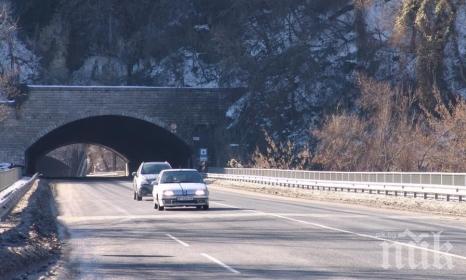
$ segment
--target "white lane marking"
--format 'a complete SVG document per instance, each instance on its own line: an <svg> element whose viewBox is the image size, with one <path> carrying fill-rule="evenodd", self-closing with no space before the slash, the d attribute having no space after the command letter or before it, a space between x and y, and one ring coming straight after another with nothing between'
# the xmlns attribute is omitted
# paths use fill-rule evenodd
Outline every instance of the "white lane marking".
<svg viewBox="0 0 466 280"><path fill-rule="evenodd" d="M216 202L211 201L210 203L215 204L226 207L231 208L235 208L240 209L239 207L227 204Z"/></svg>
<svg viewBox="0 0 466 280"><path fill-rule="evenodd" d="M306 221L296 219L275 214L268 213L268 215L279 218L299 223L330 230L354 235L361 237L377 240L381 241L388 242L402 246L423 250L429 252L443 255L452 257L463 260L466 260L466 256L459 255L441 251L427 248L426 247L418 246L398 241L382 238L375 236L350 231L323 225Z"/></svg>
<svg viewBox="0 0 466 280"><path fill-rule="evenodd" d="M231 208L235 208L241 210L243 209L241 208L237 206L227 204L216 202L209 202L211 203L226 207ZM262 214L266 214L264 213L259 211L247 209L245 209L243 210L248 211L253 213Z"/></svg>
<svg viewBox="0 0 466 280"><path fill-rule="evenodd" d="M186 247L189 247L190 245L184 242L170 234L167 234L165 235L179 243L180 244Z"/></svg>
<svg viewBox="0 0 466 280"><path fill-rule="evenodd" d="M267 214L256 212L243 212L222 214L211 212L212 213L186 214L178 214L166 216L142 215L132 215L128 216L124 215L118 216L73 216L61 215L57 217L61 221L69 223L74 223L94 221L116 220L120 220L129 221L134 220L155 221L162 220L165 222L172 222L166 220L169 216L170 220L179 219L207 219L205 218L213 219L250 217L257 216L267 216ZM252 210L246 210L249 211L254 211Z"/></svg>
<svg viewBox="0 0 466 280"><path fill-rule="evenodd" d="M234 269L226 264L215 258L205 253L201 253L200 255L201 255L215 263L223 267L229 271L235 274L240 274L240 272Z"/></svg>
<svg viewBox="0 0 466 280"><path fill-rule="evenodd" d="M295 222L321 228L330 230L349 234L380 241L388 242L402 246L422 250L429 252L443 255L452 257L463 260L466 260L466 256L459 255L441 251L427 248L426 247L418 246L407 243L402 242L383 238L371 235L359 233L347 230L337 228L323 225L322 224L314 223L280 215L278 214L268 213L260 211L250 210L252 211L263 214ZM240 207L231 205L229 207L238 208Z"/></svg>

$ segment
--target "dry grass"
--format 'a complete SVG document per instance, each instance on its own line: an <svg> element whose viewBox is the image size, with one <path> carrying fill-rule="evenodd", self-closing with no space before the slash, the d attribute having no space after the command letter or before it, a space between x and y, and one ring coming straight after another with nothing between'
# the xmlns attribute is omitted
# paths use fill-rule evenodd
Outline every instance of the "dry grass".
<svg viewBox="0 0 466 280"><path fill-rule="evenodd" d="M262 151L257 147L252 157L252 165L257 168L265 168L288 169L304 169L310 166L311 162L311 153L308 146L298 147L289 140L284 142L275 141L265 130L264 132L266 144L265 151Z"/></svg>

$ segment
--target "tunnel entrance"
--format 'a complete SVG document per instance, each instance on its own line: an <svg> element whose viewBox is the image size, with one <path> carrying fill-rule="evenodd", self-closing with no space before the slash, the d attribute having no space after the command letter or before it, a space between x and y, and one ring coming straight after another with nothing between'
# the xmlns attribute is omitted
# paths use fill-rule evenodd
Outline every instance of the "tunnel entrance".
<svg viewBox="0 0 466 280"><path fill-rule="evenodd" d="M107 147L101 145L89 144L72 144L55 149L38 159L35 165L36 171L42 174L46 177L52 178L75 177L123 177L129 175L128 164L128 159L116 151Z"/></svg>
<svg viewBox="0 0 466 280"><path fill-rule="evenodd" d="M127 160L129 172L135 171L141 162L146 161L167 161L174 167L187 167L191 165L191 149L186 143L175 135L164 129L147 121L129 117L121 116L97 116L74 121L57 128L42 137L28 148L25 155L26 159L26 169L29 175L39 171L38 167L42 165L44 157L49 153L57 149L68 145L81 143L101 145L115 151Z"/></svg>

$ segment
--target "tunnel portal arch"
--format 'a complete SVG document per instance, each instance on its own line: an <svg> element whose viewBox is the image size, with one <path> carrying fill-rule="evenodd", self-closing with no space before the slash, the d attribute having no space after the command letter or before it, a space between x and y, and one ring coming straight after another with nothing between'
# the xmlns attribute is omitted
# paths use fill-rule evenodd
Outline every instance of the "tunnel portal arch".
<svg viewBox="0 0 466 280"><path fill-rule="evenodd" d="M190 146L177 136L169 131L146 120L126 116L110 115L103 116L95 116L77 120L67 123L48 132L37 140L27 148L25 156L26 160L26 171L31 174L37 171L37 162L48 153L60 147L72 144L83 143L91 143L107 147L115 151L128 160L129 171L135 171L139 164L144 161L167 161L174 167L187 167L191 165L191 160L192 152Z"/></svg>

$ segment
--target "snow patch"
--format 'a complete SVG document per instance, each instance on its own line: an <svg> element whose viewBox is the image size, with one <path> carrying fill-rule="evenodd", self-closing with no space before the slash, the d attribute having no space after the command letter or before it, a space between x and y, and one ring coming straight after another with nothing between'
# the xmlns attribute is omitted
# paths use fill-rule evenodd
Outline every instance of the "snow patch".
<svg viewBox="0 0 466 280"><path fill-rule="evenodd" d="M195 24L194 29L199 32L204 31L210 31L210 28L208 24L203 24L201 25L196 25Z"/></svg>
<svg viewBox="0 0 466 280"><path fill-rule="evenodd" d="M39 60L37 56L32 53L26 46L26 45L17 38L15 34L12 45L13 46L11 52L8 44L4 41L0 41L0 69L10 69L11 57L21 58L20 60L16 59L17 67L19 67L20 79L21 83L29 83L33 81L37 78L39 67Z"/></svg>
<svg viewBox="0 0 466 280"><path fill-rule="evenodd" d="M101 85L105 84L116 85L123 85L126 78L127 71L125 66L123 62L119 59L115 58L100 56L91 56L85 60L83 64L80 69L72 73L72 83L76 85Z"/></svg>
<svg viewBox="0 0 466 280"><path fill-rule="evenodd" d="M230 119L232 119L232 121L228 127L226 128L228 129L236 125L242 112L246 105L248 100L248 96L244 95L232 105L229 108L226 113L226 117Z"/></svg>
<svg viewBox="0 0 466 280"><path fill-rule="evenodd" d="M219 74L216 65L210 65L203 62L199 57L199 53L182 48L181 48L159 62L154 64L149 75L154 80L155 84L162 84L167 86L182 87L219 88Z"/></svg>
<svg viewBox="0 0 466 280"><path fill-rule="evenodd" d="M387 41L391 36L393 32L394 24L396 15L402 4L402 0L393 0L389 1L383 0L375 0L372 4L366 11L366 15L365 20L366 20L367 28L373 35L375 39L382 41Z"/></svg>
<svg viewBox="0 0 466 280"><path fill-rule="evenodd" d="M466 56L466 4L462 4L457 11L457 15L455 23L455 28L457 33L458 39L458 48L461 56Z"/></svg>

